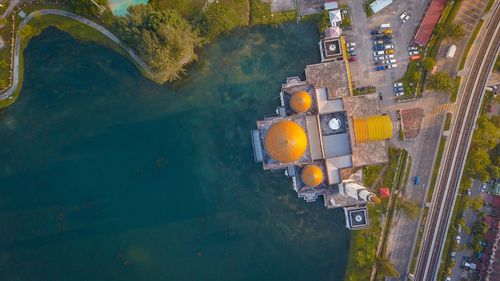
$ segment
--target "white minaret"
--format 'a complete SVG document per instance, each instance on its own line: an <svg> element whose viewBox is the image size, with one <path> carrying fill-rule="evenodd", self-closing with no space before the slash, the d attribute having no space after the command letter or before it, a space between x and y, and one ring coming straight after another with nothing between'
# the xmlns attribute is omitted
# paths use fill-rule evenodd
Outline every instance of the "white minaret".
<svg viewBox="0 0 500 281"><path fill-rule="evenodd" d="M339 185L339 192L344 194L357 200L374 203L375 204L380 204L381 200L377 197L377 195L372 192L368 191L365 187L361 185L356 183L352 180L347 180L342 182L343 183Z"/></svg>

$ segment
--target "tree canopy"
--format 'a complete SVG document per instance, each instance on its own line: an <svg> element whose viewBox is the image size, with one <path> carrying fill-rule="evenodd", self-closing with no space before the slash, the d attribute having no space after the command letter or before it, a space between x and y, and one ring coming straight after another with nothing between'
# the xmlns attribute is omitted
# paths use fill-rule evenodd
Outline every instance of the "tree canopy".
<svg viewBox="0 0 500 281"><path fill-rule="evenodd" d="M107 5L107 1L105 0L69 0L69 4L71 8L75 13L86 16L95 16L99 14L100 12L101 7L106 7Z"/></svg>
<svg viewBox="0 0 500 281"><path fill-rule="evenodd" d="M436 74L431 76L428 81L428 87L432 89L441 92L450 92L452 89L452 80L450 76L445 72L441 71L442 72L437 72Z"/></svg>
<svg viewBox="0 0 500 281"><path fill-rule="evenodd" d="M201 45L201 40L197 32L193 31L191 25L178 14L175 10L167 9L159 9L151 5L146 5L142 4L129 7L127 16L118 18L116 26L118 33L123 40L135 49L139 55L149 66L154 75L153 79L158 82L161 83L178 79L184 71L184 65L196 59L195 48Z"/></svg>

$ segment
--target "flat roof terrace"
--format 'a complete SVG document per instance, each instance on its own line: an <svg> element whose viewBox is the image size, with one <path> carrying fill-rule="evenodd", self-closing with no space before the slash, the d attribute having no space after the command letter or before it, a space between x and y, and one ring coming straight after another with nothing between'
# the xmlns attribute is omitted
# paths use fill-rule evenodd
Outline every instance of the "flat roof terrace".
<svg viewBox="0 0 500 281"><path fill-rule="evenodd" d="M344 109L348 116L355 117L365 117L375 115L380 115L380 106L378 94L374 93L375 94L369 94L357 96L351 96L343 98L344 105Z"/></svg>
<svg viewBox="0 0 500 281"><path fill-rule="evenodd" d="M327 88L327 95L328 99L333 99L338 98L345 97L350 95L348 76L346 62L344 61L332 61L316 64L306 66L305 73L307 82L311 84L316 88Z"/></svg>

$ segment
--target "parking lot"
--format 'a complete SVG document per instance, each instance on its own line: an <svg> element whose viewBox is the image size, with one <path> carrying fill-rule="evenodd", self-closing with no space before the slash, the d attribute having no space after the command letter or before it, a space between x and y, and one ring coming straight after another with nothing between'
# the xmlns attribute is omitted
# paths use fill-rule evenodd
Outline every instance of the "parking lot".
<svg viewBox="0 0 500 281"><path fill-rule="evenodd" d="M408 48L426 8L427 1L420 1L416 0L406 1L398 1L393 3L381 11L368 18L366 17L363 6L363 1L355 0L347 1L351 9L352 21L352 30L345 31L346 37L346 42L354 42L356 45L357 61L350 63L350 66L354 87L359 87L371 85L376 87L378 92L382 93L383 99L381 102L382 107L386 105L392 105L395 101L395 96L393 90L393 85L394 81L401 78L406 71L409 59ZM397 67L379 71L377 71L374 62L372 37L370 33L372 30L384 23L389 23L393 31L391 44L394 45L394 58L397 62ZM409 13L410 17L407 22L403 23L397 18L405 11Z"/></svg>

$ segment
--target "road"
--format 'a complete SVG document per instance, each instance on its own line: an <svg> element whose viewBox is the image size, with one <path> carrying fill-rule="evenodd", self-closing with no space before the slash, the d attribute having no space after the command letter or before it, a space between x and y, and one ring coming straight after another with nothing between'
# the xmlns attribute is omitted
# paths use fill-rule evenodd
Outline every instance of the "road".
<svg viewBox="0 0 500 281"><path fill-rule="evenodd" d="M494 4L492 17L485 23L485 34L480 38L477 51L468 65L467 75L463 77L458 105L458 109L453 119L451 133L447 141L439 171L432 204L424 233L422 246L418 257L414 280L433 280L437 279L437 274L453 208L470 142L488 77L497 56L500 45L500 37L498 33L500 17L500 11L498 3Z"/></svg>
<svg viewBox="0 0 500 281"><path fill-rule="evenodd" d="M139 67L141 67L144 72L150 75L149 69L145 62L131 49L127 47L124 43L108 30L102 26L81 16L75 14L67 11L54 9L45 9L32 12L22 21L16 33L14 55L14 59L13 82L11 87L7 90L0 94L0 101L12 97L19 85L19 58L21 54L21 39L20 30L34 17L41 14L44 15L56 15L70 18L80 22L97 30L106 36L111 40L120 46L126 51Z"/></svg>

